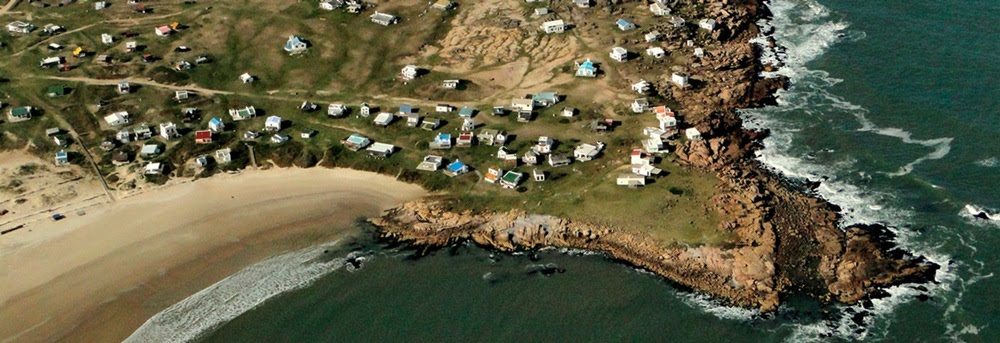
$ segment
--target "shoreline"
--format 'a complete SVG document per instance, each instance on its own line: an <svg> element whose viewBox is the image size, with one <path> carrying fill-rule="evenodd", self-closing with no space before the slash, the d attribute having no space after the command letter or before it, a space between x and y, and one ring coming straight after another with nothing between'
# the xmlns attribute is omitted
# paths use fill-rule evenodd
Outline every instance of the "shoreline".
<svg viewBox="0 0 1000 343"><path fill-rule="evenodd" d="M0 262L5 290L0 296L0 317L20 319L0 324L0 337L7 341L120 341L158 312L251 264L277 254L356 234L353 226L358 218L374 215L396 203L417 198L426 193L419 187L403 183L384 175L343 169L311 168L244 172L238 176L209 178L148 191L89 212L86 216L33 224L30 230L20 230L3 236L4 253ZM8 243L16 238L21 243L17 247ZM162 223L143 227L143 222ZM45 234L46 230L57 231L56 235Z"/></svg>

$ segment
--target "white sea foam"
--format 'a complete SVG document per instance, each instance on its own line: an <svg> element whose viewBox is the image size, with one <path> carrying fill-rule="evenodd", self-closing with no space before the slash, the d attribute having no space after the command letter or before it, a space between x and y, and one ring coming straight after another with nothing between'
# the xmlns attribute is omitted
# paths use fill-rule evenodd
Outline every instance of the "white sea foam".
<svg viewBox="0 0 1000 343"><path fill-rule="evenodd" d="M1000 158L996 157L989 157L991 158L986 158L975 162L975 164L982 167L991 168L995 167L1000 166Z"/></svg>
<svg viewBox="0 0 1000 343"><path fill-rule="evenodd" d="M987 226L1000 227L1000 211L973 204L967 204L958 214L969 223L978 226ZM980 214L985 215L986 218L980 218Z"/></svg>
<svg viewBox="0 0 1000 343"><path fill-rule="evenodd" d="M911 133L905 130L898 128L881 128L877 126L865 116L866 111L862 110L854 111L855 116L862 126L858 131L870 132L884 136L897 138L906 144L915 144L933 148L933 151L901 167L895 172L886 174L890 176L900 176L908 174L912 171L914 166L925 161L940 159L946 156L950 151L953 138L948 137L944 138L926 139L922 140L913 138Z"/></svg>
<svg viewBox="0 0 1000 343"><path fill-rule="evenodd" d="M761 316L760 310L731 306L727 305L716 299L702 293L684 292L678 292L680 299L689 306L711 314L721 319L740 321L749 321Z"/></svg>
<svg viewBox="0 0 1000 343"><path fill-rule="evenodd" d="M308 286L321 277L348 264L348 260L358 258L358 253L327 261L319 260L327 249L336 243L329 244L289 253L271 258L250 266L175 304L152 317L124 341L127 342L189 342L271 299L278 295Z"/></svg>

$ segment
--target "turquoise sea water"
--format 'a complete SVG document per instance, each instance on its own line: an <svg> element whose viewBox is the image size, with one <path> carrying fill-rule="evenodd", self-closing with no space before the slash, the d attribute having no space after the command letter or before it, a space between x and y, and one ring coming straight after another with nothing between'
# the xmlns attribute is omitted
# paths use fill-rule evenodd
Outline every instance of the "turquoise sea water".
<svg viewBox="0 0 1000 343"><path fill-rule="evenodd" d="M1000 11L1000 1L909 1L775 0L772 4L776 40L787 48L776 53L786 64L779 73L792 79L793 87L781 93L779 106L743 112L748 127L773 130L758 159L788 176L822 182L816 192L843 208L844 223L883 223L893 228L905 248L925 255L944 266L934 283L891 288L888 296L866 305L821 307L806 299L791 299L778 314L761 317L750 311L730 308L599 256L543 252L535 256L493 255L475 247L461 246L412 261L409 253L363 245L308 251L295 258L294 269L323 262L330 274L292 273L315 283L287 284L260 278L245 287L265 287L277 295L256 308L217 296L216 304L202 299L189 302L181 310L197 314L199 306L211 308L221 327L201 319L201 340L211 342L254 341L278 342L329 341L703 341L764 342L783 341L1000 342L1000 282L994 276L1000 256L1000 222L973 219L965 205L992 211L1000 209L1000 50L1000 26L993 17ZM359 268L341 258L329 263L327 256L345 256L349 250L366 251ZM927 301L916 300L919 294L930 295Z"/></svg>

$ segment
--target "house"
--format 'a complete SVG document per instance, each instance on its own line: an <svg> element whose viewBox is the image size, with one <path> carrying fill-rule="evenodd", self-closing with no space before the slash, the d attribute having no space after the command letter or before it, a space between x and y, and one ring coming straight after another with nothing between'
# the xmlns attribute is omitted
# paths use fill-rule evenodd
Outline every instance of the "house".
<svg viewBox="0 0 1000 343"><path fill-rule="evenodd" d="M409 113L407 117L406 125L409 127L416 127L420 124L421 119L420 115L416 113Z"/></svg>
<svg viewBox="0 0 1000 343"><path fill-rule="evenodd" d="M599 142L595 145L585 143L578 145L574 150L574 158L579 161L583 162L590 161L597 157L597 156L603 148L605 146L604 143Z"/></svg>
<svg viewBox="0 0 1000 343"><path fill-rule="evenodd" d="M406 65L401 71L401 75L403 80L412 80L419 76L419 71L420 71L418 67L414 65Z"/></svg>
<svg viewBox="0 0 1000 343"><path fill-rule="evenodd" d="M454 1L455 0L438 0L433 5L432 3L431 8L443 11L448 11L453 9L456 5Z"/></svg>
<svg viewBox="0 0 1000 343"><path fill-rule="evenodd" d="M106 33L102 33L101 36L101 40L103 44L108 45L112 44L114 43L114 39L111 35Z"/></svg>
<svg viewBox="0 0 1000 343"><path fill-rule="evenodd" d="M649 91L651 87L650 83L644 80L640 80L640 81L635 83L631 85L631 89L636 92L640 94L645 94Z"/></svg>
<svg viewBox="0 0 1000 343"><path fill-rule="evenodd" d="M442 83L442 88L447 89L456 89L459 85L461 81L462 80L444 80Z"/></svg>
<svg viewBox="0 0 1000 343"><path fill-rule="evenodd" d="M156 162L149 162L144 168L144 174L147 175L159 175L163 173L164 167L162 163Z"/></svg>
<svg viewBox="0 0 1000 343"><path fill-rule="evenodd" d="M480 142L485 145L492 146L497 145L501 145L505 144L506 140L506 134L502 131L497 130L493 129L483 129L479 135Z"/></svg>
<svg viewBox="0 0 1000 343"><path fill-rule="evenodd" d="M570 107L566 107L560 112L560 116L569 118L575 116L575 115L577 111L575 108Z"/></svg>
<svg viewBox="0 0 1000 343"><path fill-rule="evenodd" d="M646 50L646 54L656 59L659 59L665 57L666 52L663 48L659 47L652 47L647 49Z"/></svg>
<svg viewBox="0 0 1000 343"><path fill-rule="evenodd" d="M530 149L529 151L525 153L521 159L525 164L530 165L537 165L538 163L538 153L534 151L536 150Z"/></svg>
<svg viewBox="0 0 1000 343"><path fill-rule="evenodd" d="M573 0L574 3L577 7L582 8L589 8L591 5L591 0Z"/></svg>
<svg viewBox="0 0 1000 343"><path fill-rule="evenodd" d="M463 122L461 128L461 130L466 131L470 131L474 130L475 126L475 122L473 119L469 118L463 118Z"/></svg>
<svg viewBox="0 0 1000 343"><path fill-rule="evenodd" d="M268 116L265 121L265 127L264 125L266 131L280 131L282 128L282 118L277 116Z"/></svg>
<svg viewBox="0 0 1000 343"><path fill-rule="evenodd" d="M108 5L108 2L106 1L96 1L94 5L95 10L101 10L105 9Z"/></svg>
<svg viewBox="0 0 1000 343"><path fill-rule="evenodd" d="M60 56L57 56L53 57L49 57L42 59L40 63L40 67L47 68L60 65L64 62L64 59Z"/></svg>
<svg viewBox="0 0 1000 343"><path fill-rule="evenodd" d="M648 43L652 43L658 41L660 36L660 32L655 30L644 35L644 40Z"/></svg>
<svg viewBox="0 0 1000 343"><path fill-rule="evenodd" d="M449 176L453 177L465 174L469 171L469 167L465 164L459 160L456 160L446 166L444 173Z"/></svg>
<svg viewBox="0 0 1000 343"><path fill-rule="evenodd" d="M398 22L398 18L396 16L389 14L376 11L375 13L370 16L370 20L374 23L379 24L384 26L388 26L394 24Z"/></svg>
<svg viewBox="0 0 1000 343"><path fill-rule="evenodd" d="M505 108L501 106L494 106L492 109L491 114L495 116L501 116L505 114Z"/></svg>
<svg viewBox="0 0 1000 343"><path fill-rule="evenodd" d="M260 133L256 131L250 130L244 132L243 136L243 140L248 141L256 140L256 139L260 137Z"/></svg>
<svg viewBox="0 0 1000 343"><path fill-rule="evenodd" d="M374 120L375 125L385 127L389 125L394 119L394 115L391 113L386 112L382 112L378 114Z"/></svg>
<svg viewBox="0 0 1000 343"><path fill-rule="evenodd" d="M625 186L631 188L636 188L640 187L645 186L646 182L645 177L633 174L622 174L618 176L616 181L617 185L621 186Z"/></svg>
<svg viewBox="0 0 1000 343"><path fill-rule="evenodd" d="M226 164L232 161L232 152L230 148L220 149L215 151L214 156L217 164Z"/></svg>
<svg viewBox="0 0 1000 343"><path fill-rule="evenodd" d="M437 171L443 163L443 159L441 156L433 155L428 155L423 158L422 162L418 164L416 168L417 170L433 172Z"/></svg>
<svg viewBox="0 0 1000 343"><path fill-rule="evenodd" d="M322 0L319 4L319 8L322 9L329 11L332 11L339 7L343 5L343 4L342 0Z"/></svg>
<svg viewBox="0 0 1000 343"><path fill-rule="evenodd" d="M288 53L292 55L302 53L306 51L309 45L300 37L295 35L291 35L286 42L283 49Z"/></svg>
<svg viewBox="0 0 1000 343"><path fill-rule="evenodd" d="M333 103L328 106L328 110L327 112L329 117L340 117L346 114L347 109L345 105L340 103Z"/></svg>
<svg viewBox="0 0 1000 343"><path fill-rule="evenodd" d="M705 52L703 48L699 47L694 49L694 53L693 53L696 58L703 58L705 54Z"/></svg>
<svg viewBox="0 0 1000 343"><path fill-rule="evenodd" d="M372 108L368 103L362 103L359 108L359 115L366 118L369 117L371 112Z"/></svg>
<svg viewBox="0 0 1000 343"><path fill-rule="evenodd" d="M46 136L50 137L61 134L63 130L57 127L53 127L45 130L45 132Z"/></svg>
<svg viewBox="0 0 1000 343"><path fill-rule="evenodd" d="M125 51L128 52L135 52L138 48L138 43L135 41L127 41L125 44Z"/></svg>
<svg viewBox="0 0 1000 343"><path fill-rule="evenodd" d="M533 104L542 107L548 107L554 105L560 101L558 94L555 92L548 91L550 92L541 92L536 94L532 96L532 100Z"/></svg>
<svg viewBox="0 0 1000 343"><path fill-rule="evenodd" d="M404 104L399 107L398 111L398 115L403 117L407 116L411 113L413 112L413 108L410 104Z"/></svg>
<svg viewBox="0 0 1000 343"><path fill-rule="evenodd" d="M60 32L65 30L65 28L61 26L49 23L44 26L42 32L48 35L53 35Z"/></svg>
<svg viewBox="0 0 1000 343"><path fill-rule="evenodd" d="M450 105L446 104L437 104L435 107L435 112L440 113L447 113L452 111L452 107Z"/></svg>
<svg viewBox="0 0 1000 343"><path fill-rule="evenodd" d="M245 84L249 84L253 82L255 79L255 77L248 73L244 73L239 76L240 81Z"/></svg>
<svg viewBox="0 0 1000 343"><path fill-rule="evenodd" d="M308 113L308 112L312 112L318 109L320 107L317 105L307 100L301 103L299 107L300 111Z"/></svg>
<svg viewBox="0 0 1000 343"><path fill-rule="evenodd" d="M229 109L229 114L234 121L240 121L250 119L256 117L256 110L254 106L245 106L247 107L236 109Z"/></svg>
<svg viewBox="0 0 1000 343"><path fill-rule="evenodd" d="M709 31L715 30L716 22L714 19L709 19L705 18L707 19L701 19L698 24L699 28Z"/></svg>
<svg viewBox="0 0 1000 343"><path fill-rule="evenodd" d="M155 34L160 37L166 37L170 35L173 31L169 26L163 25L165 26L160 26L155 28L154 31Z"/></svg>
<svg viewBox="0 0 1000 343"><path fill-rule="evenodd" d="M190 70L193 66L190 62L182 60L174 64L174 69L178 71Z"/></svg>
<svg viewBox="0 0 1000 343"><path fill-rule="evenodd" d="M487 172L484 177L484 181L492 184L497 182L503 175L504 171L498 167L494 167L487 168Z"/></svg>
<svg viewBox="0 0 1000 343"><path fill-rule="evenodd" d="M341 142L344 146L353 151L358 151L365 148L371 144L371 140L366 137L356 133L354 133L347 138Z"/></svg>
<svg viewBox="0 0 1000 343"><path fill-rule="evenodd" d="M521 181L523 177L523 173L517 172L511 170L505 173L500 180L501 187L508 189L512 189L516 188Z"/></svg>
<svg viewBox="0 0 1000 343"><path fill-rule="evenodd" d="M539 137L537 142L532 148L537 154L542 155L551 153L553 148L555 144L554 140L546 136Z"/></svg>
<svg viewBox="0 0 1000 343"><path fill-rule="evenodd" d="M133 135L136 140L147 140L153 137L153 133L150 128L147 124L143 123L133 129Z"/></svg>
<svg viewBox="0 0 1000 343"><path fill-rule="evenodd" d="M128 112L124 111L119 111L121 112L116 112L108 115L104 117L105 122L112 127L125 125L130 122Z"/></svg>
<svg viewBox="0 0 1000 343"><path fill-rule="evenodd" d="M531 121L533 117L533 113L531 112L518 112L517 115L517 122L526 123Z"/></svg>
<svg viewBox="0 0 1000 343"><path fill-rule="evenodd" d="M118 151L118 152L113 153L111 157L113 165L118 166L122 165L127 164L131 161L129 156L127 152L122 151Z"/></svg>
<svg viewBox="0 0 1000 343"><path fill-rule="evenodd" d="M213 142L213 134L211 130L200 130L195 132L195 143L200 144L209 144Z"/></svg>
<svg viewBox="0 0 1000 343"><path fill-rule="evenodd" d="M206 64L211 62L210 58L206 55L203 55L196 57L195 62L197 64Z"/></svg>
<svg viewBox="0 0 1000 343"><path fill-rule="evenodd" d="M643 147L647 153L652 154L659 154L668 152L665 148L664 142L660 136L654 136L643 140Z"/></svg>
<svg viewBox="0 0 1000 343"><path fill-rule="evenodd" d="M12 33L27 34L36 28L33 24L19 21L15 21L7 24L7 28L8 32Z"/></svg>
<svg viewBox="0 0 1000 343"><path fill-rule="evenodd" d="M666 130L677 125L677 122L675 114L671 109L665 106L658 106L654 109L655 117L660 123L662 129Z"/></svg>
<svg viewBox="0 0 1000 343"><path fill-rule="evenodd" d="M465 106L463 106L459 111L459 116L463 118L470 118L475 114L475 110L472 108Z"/></svg>
<svg viewBox="0 0 1000 343"><path fill-rule="evenodd" d="M635 113L640 113L644 112L649 109L648 108L649 104L648 99L644 98L639 98L634 100L631 104L631 110Z"/></svg>
<svg viewBox="0 0 1000 343"><path fill-rule="evenodd" d="M626 19L623 18L619 19L615 22L620 31L627 31L636 29L636 25L632 22Z"/></svg>
<svg viewBox="0 0 1000 343"><path fill-rule="evenodd" d="M375 142L366 149L366 150L370 156L378 158L384 158L389 156L395 151L395 146L385 143Z"/></svg>
<svg viewBox="0 0 1000 343"><path fill-rule="evenodd" d="M551 21L547 21L541 24L541 28L544 32L548 34L557 33L561 33L566 30L567 24L562 20L553 20Z"/></svg>
<svg viewBox="0 0 1000 343"><path fill-rule="evenodd" d="M312 129L304 129L300 131L300 138L305 139L310 139L317 134L317 131Z"/></svg>
<svg viewBox="0 0 1000 343"><path fill-rule="evenodd" d="M568 155L564 154L549 154L547 162L552 167L557 167L569 165L572 161Z"/></svg>
<svg viewBox="0 0 1000 343"><path fill-rule="evenodd" d="M208 156L206 155L200 155L195 160L197 165L201 167L207 167L209 163Z"/></svg>
<svg viewBox="0 0 1000 343"><path fill-rule="evenodd" d="M683 27L686 23L686 21L682 18L677 16L673 16L668 19L668 21L673 27L678 28Z"/></svg>
<svg viewBox="0 0 1000 343"><path fill-rule="evenodd" d="M430 143L429 146L430 149L450 149L452 146L451 134L445 133L440 133L440 131Z"/></svg>
<svg viewBox="0 0 1000 343"><path fill-rule="evenodd" d="M55 85L48 87L48 88L46 93L48 97L56 97L65 96L67 93L68 88L63 85Z"/></svg>
<svg viewBox="0 0 1000 343"><path fill-rule="evenodd" d="M671 78L671 82L678 86L678 87L685 88L689 86L689 77L687 74L681 73L672 73Z"/></svg>
<svg viewBox="0 0 1000 343"><path fill-rule="evenodd" d="M541 8L536 8L534 11L534 16L538 17L546 15L550 13L550 12L548 8L543 7Z"/></svg>
<svg viewBox="0 0 1000 343"><path fill-rule="evenodd" d="M172 139L180 135L179 134L176 124L169 122L159 124L159 132L161 137L168 140Z"/></svg>
<svg viewBox="0 0 1000 343"><path fill-rule="evenodd" d="M225 129L225 124L220 118L214 117L209 120L208 128L213 132L223 132Z"/></svg>
<svg viewBox="0 0 1000 343"><path fill-rule="evenodd" d="M282 144L290 140L290 137L284 134L275 134L270 139L271 143L276 144Z"/></svg>
<svg viewBox="0 0 1000 343"><path fill-rule="evenodd" d="M155 144L144 144L140 150L140 156L145 158L149 158L157 155L161 153L159 145Z"/></svg>
<svg viewBox="0 0 1000 343"><path fill-rule="evenodd" d="M657 168L651 164L648 160L645 160L641 163L637 164L633 164L631 167L633 174L640 176L646 177L650 177L659 175L662 171L661 169Z"/></svg>
<svg viewBox="0 0 1000 343"><path fill-rule="evenodd" d="M685 134L688 140L699 140L703 139L703 138L700 132L697 128L692 127L685 130Z"/></svg>
<svg viewBox="0 0 1000 343"><path fill-rule="evenodd" d="M521 113L531 113L533 110L534 102L530 99L518 99L516 98L511 100L511 107L513 111Z"/></svg>
<svg viewBox="0 0 1000 343"><path fill-rule="evenodd" d="M186 90L177 90L179 91L175 91L175 95L174 98L176 101L181 102L190 98L191 94L191 92Z"/></svg>
<svg viewBox="0 0 1000 343"><path fill-rule="evenodd" d="M576 62L576 71L575 76L580 77L596 77L598 70L594 63L589 59L584 60L586 61L580 62Z"/></svg>
<svg viewBox="0 0 1000 343"><path fill-rule="evenodd" d="M133 136L131 130L127 128L123 128L117 132L115 136L115 139L124 144L127 143L131 141Z"/></svg>
<svg viewBox="0 0 1000 343"><path fill-rule="evenodd" d="M421 125L421 129L429 131L432 131L438 128L441 124L441 119L437 118L426 118L422 121Z"/></svg>
<svg viewBox="0 0 1000 343"><path fill-rule="evenodd" d="M64 166L69 164L69 158L67 152L64 150L59 150L55 155L55 164L58 166Z"/></svg>
<svg viewBox="0 0 1000 343"><path fill-rule="evenodd" d="M459 134L456 140L455 147L472 147L474 139L475 136L473 132L469 131L464 131Z"/></svg>
<svg viewBox="0 0 1000 343"><path fill-rule="evenodd" d="M609 54L612 59L619 62L623 62L627 61L629 57L629 53L625 48L621 47L614 47Z"/></svg>
<svg viewBox="0 0 1000 343"><path fill-rule="evenodd" d="M659 1L655 1L649 5L649 9L652 14L656 16L666 16L671 14L672 10L663 3Z"/></svg>
<svg viewBox="0 0 1000 343"><path fill-rule="evenodd" d="M122 80L117 85L117 91L121 94L129 94L131 91L131 87L128 81Z"/></svg>
<svg viewBox="0 0 1000 343"><path fill-rule="evenodd" d="M503 160L510 158L512 155L515 159L516 157L516 153L511 151L506 148L508 147L501 146L498 150L497 154L496 155L497 158Z"/></svg>
<svg viewBox="0 0 1000 343"><path fill-rule="evenodd" d="M540 171L537 169L532 169L532 174L534 181L538 182L542 182L546 180L546 175L544 171Z"/></svg>

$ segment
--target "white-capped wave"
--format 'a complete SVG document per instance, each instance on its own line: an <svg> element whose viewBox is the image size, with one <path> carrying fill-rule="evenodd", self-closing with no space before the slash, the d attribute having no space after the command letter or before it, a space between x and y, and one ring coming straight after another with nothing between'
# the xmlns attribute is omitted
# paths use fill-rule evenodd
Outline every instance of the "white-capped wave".
<svg viewBox="0 0 1000 343"><path fill-rule="evenodd" d="M276 296L291 291L305 287L327 274L343 267L359 257L357 252L345 257L322 260L324 254L334 243L306 249L277 256L250 266L171 306L152 317L124 341L127 342L187 342L192 341Z"/></svg>
<svg viewBox="0 0 1000 343"><path fill-rule="evenodd" d="M727 305L712 297L701 293L689 292L678 292L679 298L690 307L695 308L713 315L721 319L740 321L748 321L758 318L762 315L759 310Z"/></svg>
<svg viewBox="0 0 1000 343"><path fill-rule="evenodd" d="M978 205L970 204L966 204L958 214L971 224L979 226L993 226L1000 227L1000 211Z"/></svg>
<svg viewBox="0 0 1000 343"><path fill-rule="evenodd" d="M898 128L883 128L879 127L869 120L865 115L866 111L860 110L854 112L855 116L862 125L857 131L870 132L884 136L897 138L906 144L914 144L934 148L931 152L901 167L895 172L886 174L890 176L902 176L910 173L916 165L925 161L940 159L946 156L950 151L953 138L949 137L929 139L914 139L911 132Z"/></svg>
<svg viewBox="0 0 1000 343"><path fill-rule="evenodd" d="M976 161L975 164L979 166L984 167L990 168L1000 166L1000 158L996 157L989 157L991 158L987 158L980 160Z"/></svg>

